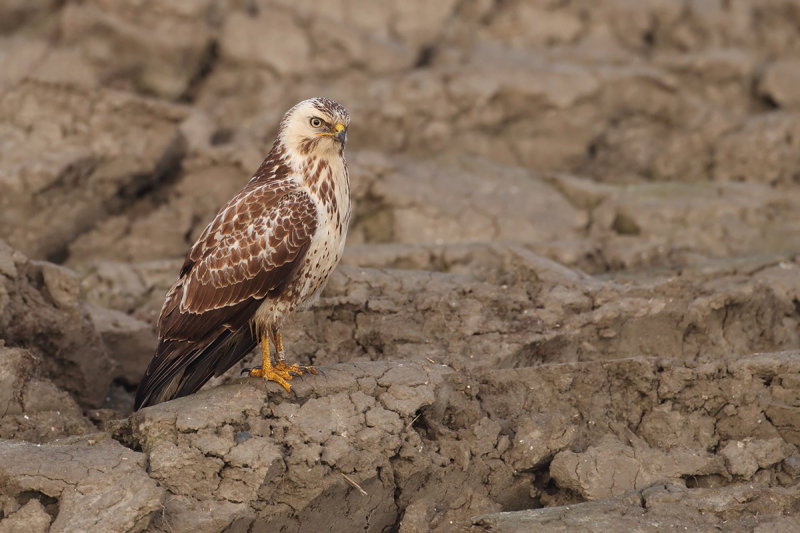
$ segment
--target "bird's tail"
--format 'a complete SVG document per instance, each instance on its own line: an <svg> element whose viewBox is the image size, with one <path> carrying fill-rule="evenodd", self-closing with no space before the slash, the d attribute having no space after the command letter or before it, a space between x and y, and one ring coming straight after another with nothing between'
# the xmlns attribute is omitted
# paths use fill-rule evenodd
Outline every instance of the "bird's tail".
<svg viewBox="0 0 800 533"><path fill-rule="evenodd" d="M137 389L134 406L135 410L196 392L213 376L219 376L250 352L258 342L251 328L246 325L233 332L224 328L212 341L199 343L190 341L160 339L156 353Z"/></svg>

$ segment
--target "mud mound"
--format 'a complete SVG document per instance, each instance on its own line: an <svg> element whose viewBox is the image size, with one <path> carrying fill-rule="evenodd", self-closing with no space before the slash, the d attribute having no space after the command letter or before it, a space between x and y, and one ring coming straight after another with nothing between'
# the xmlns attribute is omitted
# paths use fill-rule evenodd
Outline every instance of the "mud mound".
<svg viewBox="0 0 800 533"><path fill-rule="evenodd" d="M87 2L6 2L0 5L0 386L0 530L7 531L392 531L658 531L665 530L794 531L800 529L800 129L800 1L604 1L405 2L386 8L361 0L330 4L264 1ZM353 115L348 147L355 211L345 256L316 307L298 314L283 332L289 356L325 371L296 381L294 398L276 386L238 377L257 354L194 395L132 413L132 394L155 347L155 319L188 247L222 204L244 184L270 147L278 120L289 105L316 94L338 99Z"/></svg>

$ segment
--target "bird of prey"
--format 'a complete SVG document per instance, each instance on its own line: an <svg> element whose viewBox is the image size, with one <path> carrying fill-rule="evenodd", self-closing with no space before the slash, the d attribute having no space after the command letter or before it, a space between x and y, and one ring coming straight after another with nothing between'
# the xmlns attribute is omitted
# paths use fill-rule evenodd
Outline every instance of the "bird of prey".
<svg viewBox="0 0 800 533"><path fill-rule="evenodd" d="M249 375L276 382L289 392L292 376L318 372L313 367L286 363L280 330L283 320L295 310L315 301L342 256L351 212L349 174L343 154L350 118L345 108L330 99L317 97L298 103L283 116L273 148L245 187L221 209L188 252L177 281L169 290L158 321L159 339L157 349L136 392L135 409L194 393L213 376L219 376L261 343L262 365L249 371ZM270 360L270 341L275 347L275 364Z"/></svg>

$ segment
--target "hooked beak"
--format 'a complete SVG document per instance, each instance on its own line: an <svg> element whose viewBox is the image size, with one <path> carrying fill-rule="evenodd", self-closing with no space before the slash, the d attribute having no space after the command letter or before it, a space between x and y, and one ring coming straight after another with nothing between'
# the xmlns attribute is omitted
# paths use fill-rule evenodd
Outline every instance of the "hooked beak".
<svg viewBox="0 0 800 533"><path fill-rule="evenodd" d="M345 144L347 136L347 132L343 124L337 123L334 127L334 132L333 136L335 140L343 145Z"/></svg>

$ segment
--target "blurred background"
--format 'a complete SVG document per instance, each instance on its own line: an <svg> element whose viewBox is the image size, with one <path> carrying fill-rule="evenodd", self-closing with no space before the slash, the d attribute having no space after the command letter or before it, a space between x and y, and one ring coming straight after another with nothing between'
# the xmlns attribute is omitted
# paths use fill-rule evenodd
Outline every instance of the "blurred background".
<svg viewBox="0 0 800 533"><path fill-rule="evenodd" d="M797 250L800 218L796 188L800 167L800 3L789 0L656 0L408 1L380 5L364 0L312 1L228 0L37 1L7 0L0 5L0 187L0 237L30 256L82 269L102 260L134 262L181 257L218 208L248 179L270 147L279 118L294 102L320 94L339 100L353 115L348 152L352 168L356 215L348 243L436 243L508 240L521 242L561 262L594 273L653 266L679 266L702 259Z"/></svg>

